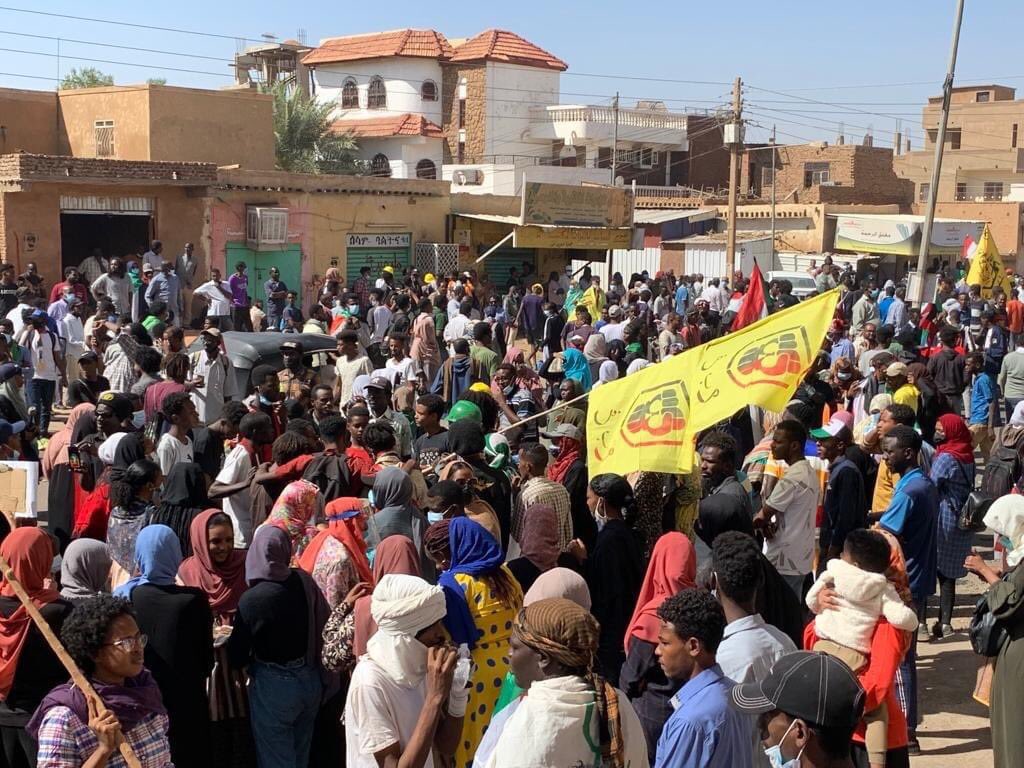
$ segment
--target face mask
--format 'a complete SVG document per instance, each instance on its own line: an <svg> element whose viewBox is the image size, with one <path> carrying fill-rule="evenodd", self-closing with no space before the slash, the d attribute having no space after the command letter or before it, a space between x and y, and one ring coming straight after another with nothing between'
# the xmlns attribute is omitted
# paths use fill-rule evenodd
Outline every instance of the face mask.
<svg viewBox="0 0 1024 768"><path fill-rule="evenodd" d="M604 511L604 501L600 500L594 514L595 519L598 531L601 531L605 526L608 520L608 519Z"/></svg>
<svg viewBox="0 0 1024 768"><path fill-rule="evenodd" d="M444 519L444 512L437 512L427 511L427 518L429 523L434 523L439 522Z"/></svg>
<svg viewBox="0 0 1024 768"><path fill-rule="evenodd" d="M764 750L766 756L772 768L799 768L803 750L802 748L796 757L788 761L783 758L781 749L781 745L792 728L796 721L794 720L789 727L778 744Z"/></svg>
<svg viewBox="0 0 1024 768"><path fill-rule="evenodd" d="M146 422L145 410L133 412L132 419L133 426L137 430L142 429Z"/></svg>
<svg viewBox="0 0 1024 768"><path fill-rule="evenodd" d="M264 395L261 394L259 397L259 401L261 405L268 406L273 406L276 402L271 400Z"/></svg>
<svg viewBox="0 0 1024 768"><path fill-rule="evenodd" d="M514 388L512 385L502 388L502 391L505 396L510 396L513 392Z"/></svg>

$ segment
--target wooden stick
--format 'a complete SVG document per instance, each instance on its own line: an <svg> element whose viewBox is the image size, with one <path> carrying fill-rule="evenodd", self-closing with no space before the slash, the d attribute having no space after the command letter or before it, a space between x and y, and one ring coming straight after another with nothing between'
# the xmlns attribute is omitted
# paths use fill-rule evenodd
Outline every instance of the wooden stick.
<svg viewBox="0 0 1024 768"><path fill-rule="evenodd" d="M533 420L538 419L551 413L588 397L591 392L587 392L568 401L561 402L552 408L522 419L504 428L497 430L498 434L520 427L523 424Z"/></svg>
<svg viewBox="0 0 1024 768"><path fill-rule="evenodd" d="M0 571L50 647L68 672L73 682L87 698L91 699L100 707L104 707L103 701L63 646L46 620L15 576L11 567L4 557L0 554ZM122 738L119 751L129 768L143 768L141 763L126 739Z"/></svg>

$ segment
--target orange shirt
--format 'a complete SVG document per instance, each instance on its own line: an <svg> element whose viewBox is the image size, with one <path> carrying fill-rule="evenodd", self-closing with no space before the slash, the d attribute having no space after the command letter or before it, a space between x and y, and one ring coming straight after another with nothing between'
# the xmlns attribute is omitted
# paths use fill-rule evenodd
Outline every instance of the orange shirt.
<svg viewBox="0 0 1024 768"><path fill-rule="evenodd" d="M1016 299L1011 299L1006 303L1006 308L1008 323L1008 329L1013 333L1020 333L1024 332L1024 302Z"/></svg>

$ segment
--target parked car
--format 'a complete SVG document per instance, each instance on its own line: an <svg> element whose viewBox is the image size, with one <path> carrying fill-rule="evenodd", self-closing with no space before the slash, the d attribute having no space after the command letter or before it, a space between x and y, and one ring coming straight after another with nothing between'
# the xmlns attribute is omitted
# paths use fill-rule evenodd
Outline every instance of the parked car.
<svg viewBox="0 0 1024 768"><path fill-rule="evenodd" d="M792 295L801 300L816 292L816 288L814 278L808 274L803 272L769 271L765 276L768 281L777 280L787 280L793 285Z"/></svg>
<svg viewBox="0 0 1024 768"><path fill-rule="evenodd" d="M227 357L231 365L238 393L248 393L251 370L257 365L266 364L279 369L283 368L283 357L279 348L284 341L302 342L304 353L304 361L310 366L313 354L337 350L337 339L331 336L316 334L286 334L272 331L258 332L238 332L231 331L222 333L222 338ZM198 336L188 347L188 353L203 349L202 337Z"/></svg>

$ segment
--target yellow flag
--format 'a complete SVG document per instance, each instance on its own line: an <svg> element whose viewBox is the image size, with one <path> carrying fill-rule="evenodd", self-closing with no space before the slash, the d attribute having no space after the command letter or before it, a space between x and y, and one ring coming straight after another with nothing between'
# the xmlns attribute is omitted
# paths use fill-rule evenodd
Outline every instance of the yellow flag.
<svg viewBox="0 0 1024 768"><path fill-rule="evenodd" d="M1011 286L1000 257L998 249L987 224L972 258L966 281L968 285L980 285L982 298L987 298L991 296L993 288L1000 287L1009 298Z"/></svg>
<svg viewBox="0 0 1024 768"><path fill-rule="evenodd" d="M773 411L782 411L815 357L833 317L840 293L834 290L763 319L738 332L696 347L620 380L603 385L591 392L587 423L588 467L591 476L606 472L625 474L641 470L671 473L688 472L692 466L694 441L697 433L729 417L746 405L755 404Z"/></svg>

